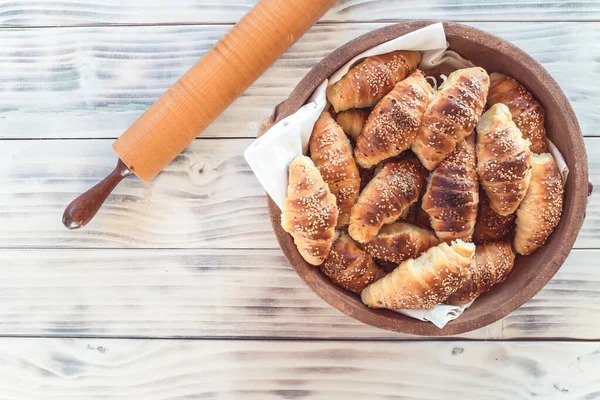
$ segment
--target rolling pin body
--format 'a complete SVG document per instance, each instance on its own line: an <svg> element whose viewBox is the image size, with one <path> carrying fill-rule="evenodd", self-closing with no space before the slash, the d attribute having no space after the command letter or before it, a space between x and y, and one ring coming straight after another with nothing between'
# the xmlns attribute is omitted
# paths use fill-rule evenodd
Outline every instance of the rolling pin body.
<svg viewBox="0 0 600 400"><path fill-rule="evenodd" d="M261 0L212 48L159 99L114 143L113 148L130 170L145 181L151 180L212 122L261 75L298 39L334 4L336 0Z"/></svg>

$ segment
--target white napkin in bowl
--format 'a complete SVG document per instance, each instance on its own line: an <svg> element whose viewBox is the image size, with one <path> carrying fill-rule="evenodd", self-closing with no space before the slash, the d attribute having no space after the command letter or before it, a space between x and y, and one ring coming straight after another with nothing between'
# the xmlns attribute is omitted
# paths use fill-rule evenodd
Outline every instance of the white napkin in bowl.
<svg viewBox="0 0 600 400"><path fill-rule="evenodd" d="M419 320L432 322L436 326L441 329L449 322L459 317L464 311L466 309L474 303L472 301L466 304L458 306L453 305L441 304L436 305L432 310L423 310L419 309L411 310L407 309L403 310L393 310L396 312Z"/></svg>
<svg viewBox="0 0 600 400"><path fill-rule="evenodd" d="M423 70L438 68L447 68L451 70L475 66L454 51L449 50L442 24L436 23L415 31L372 48L355 57L332 75L329 79L322 82L312 95L308 102L295 113L280 121L271 128L262 136L253 142L243 155L266 192L281 209L284 202L287 190L289 164L299 155L307 153L309 141L314 124L327 104L326 95L327 86L340 80L351 67L366 57L398 50L413 50L422 52L422 58L419 68ZM441 329L449 322L459 317L472 303L460 306L439 304L430 310L394 310L397 312L419 320L430 321ZM555 146L551 145L550 150L559 164L565 181L568 170L562 157Z"/></svg>

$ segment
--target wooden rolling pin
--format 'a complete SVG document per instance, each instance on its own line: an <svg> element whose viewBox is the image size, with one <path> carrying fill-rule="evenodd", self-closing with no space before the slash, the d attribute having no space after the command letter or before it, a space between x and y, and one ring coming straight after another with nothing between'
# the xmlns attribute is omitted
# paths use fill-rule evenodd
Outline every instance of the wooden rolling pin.
<svg viewBox="0 0 600 400"><path fill-rule="evenodd" d="M123 178L133 173L145 181L150 181L185 148L315 23L337 0L261 0L154 104L114 143L113 148L119 157L119 161L114 171L101 182L69 204L63 214L63 224L70 229L82 228L92 219L108 196Z"/></svg>

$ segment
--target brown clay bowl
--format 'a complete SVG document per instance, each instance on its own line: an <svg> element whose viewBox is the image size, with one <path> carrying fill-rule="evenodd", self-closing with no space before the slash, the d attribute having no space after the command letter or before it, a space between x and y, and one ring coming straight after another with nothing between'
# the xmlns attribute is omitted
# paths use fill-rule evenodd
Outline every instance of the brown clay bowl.
<svg viewBox="0 0 600 400"><path fill-rule="evenodd" d="M268 198L270 216L274 231L284 254L290 264L310 288L331 305L349 316L367 324L392 331L418 335L437 336L458 334L481 328L502 318L520 306L540 291L559 269L569 254L584 220L588 190L588 172L586 152L582 135L574 113L567 99L556 82L542 66L520 49L498 37L474 28L454 23L443 23L451 49L490 72L502 72L515 78L530 90L546 110L546 126L549 137L562 152L570 170L566 187L564 210L560 223L544 247L532 255L517 257L513 271L504 283L495 286L481 297L460 317L440 329L430 323L417 320L386 310L376 310L365 307L358 296L337 287L315 267L305 262L296 249L292 237L280 227L280 209ZM263 122L259 136L275 123L297 111L306 101L320 83L353 57L374 46L430 24L437 21L412 21L386 27L367 33L335 50L312 69L293 91L287 100L276 107L271 117Z"/></svg>

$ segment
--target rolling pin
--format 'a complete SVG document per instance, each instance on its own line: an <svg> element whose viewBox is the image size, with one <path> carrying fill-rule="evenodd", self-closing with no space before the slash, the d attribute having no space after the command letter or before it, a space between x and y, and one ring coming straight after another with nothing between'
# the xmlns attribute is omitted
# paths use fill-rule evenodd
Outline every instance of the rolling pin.
<svg viewBox="0 0 600 400"><path fill-rule="evenodd" d="M238 97L253 83L321 17L332 7L336 0L261 0L127 130L112 145L119 158L117 166L105 179L70 203L63 214L63 224L69 229L77 229L86 225L95 215L111 192L124 177L134 174L145 181L150 181L183 150Z"/></svg>

